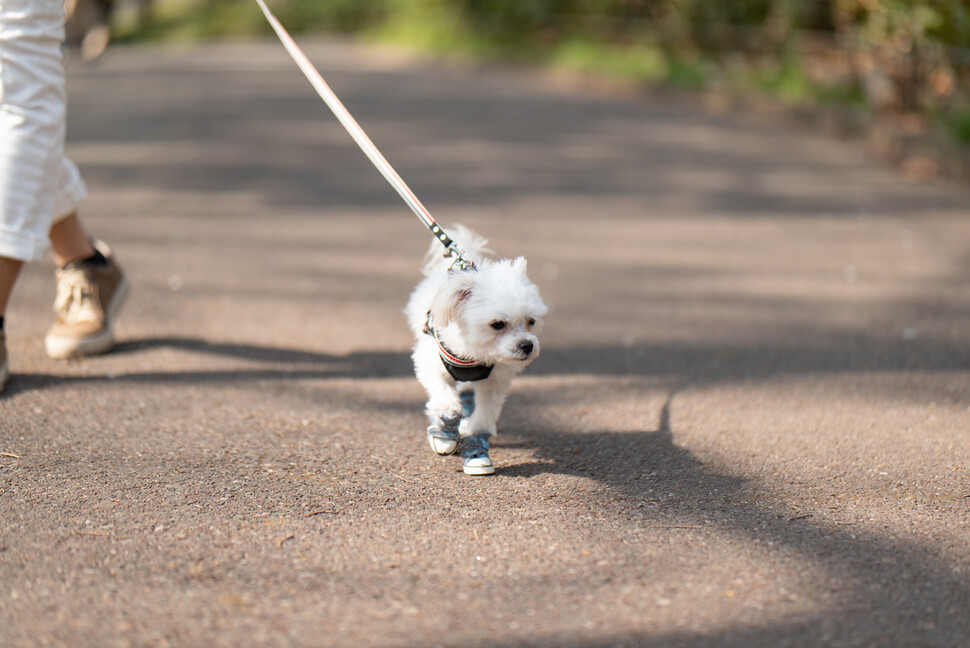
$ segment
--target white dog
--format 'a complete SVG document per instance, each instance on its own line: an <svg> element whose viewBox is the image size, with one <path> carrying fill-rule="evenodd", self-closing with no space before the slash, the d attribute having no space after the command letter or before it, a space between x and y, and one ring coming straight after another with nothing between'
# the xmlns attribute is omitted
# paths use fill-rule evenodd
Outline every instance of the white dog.
<svg viewBox="0 0 970 648"><path fill-rule="evenodd" d="M513 377L540 354L538 337L547 309L536 286L527 278L525 258L492 260L487 257L487 241L466 227L457 226L448 232L458 246L475 265L473 270L451 270L452 259L444 256L439 242L432 242L423 270L426 277L414 290L405 309L409 325L416 338L413 355L416 377L428 393L426 410L431 422L426 435L432 448L439 455L461 454L464 473L472 475L486 475L495 472L489 456L489 440L496 432L496 425Z"/></svg>

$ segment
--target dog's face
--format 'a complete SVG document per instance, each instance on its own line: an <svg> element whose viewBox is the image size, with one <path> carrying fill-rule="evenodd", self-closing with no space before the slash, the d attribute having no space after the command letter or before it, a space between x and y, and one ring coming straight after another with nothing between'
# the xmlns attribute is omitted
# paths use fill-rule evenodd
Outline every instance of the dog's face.
<svg viewBox="0 0 970 648"><path fill-rule="evenodd" d="M540 296L537 288L526 276L526 260L521 258L484 263L476 271L454 273L438 292L432 304L431 313L436 326L456 325L459 339L450 339L449 343L461 354L491 364L509 364L526 365L539 355L540 347L538 338L547 309Z"/></svg>

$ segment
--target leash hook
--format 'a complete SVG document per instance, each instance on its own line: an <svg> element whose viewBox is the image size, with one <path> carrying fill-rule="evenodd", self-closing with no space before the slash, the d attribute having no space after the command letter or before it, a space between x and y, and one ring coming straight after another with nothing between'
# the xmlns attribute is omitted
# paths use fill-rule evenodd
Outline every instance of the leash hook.
<svg viewBox="0 0 970 648"><path fill-rule="evenodd" d="M447 247L443 257L448 258L455 257L449 269L449 272L459 271L463 272L470 271L478 271L474 262L466 258L464 252L452 241Z"/></svg>

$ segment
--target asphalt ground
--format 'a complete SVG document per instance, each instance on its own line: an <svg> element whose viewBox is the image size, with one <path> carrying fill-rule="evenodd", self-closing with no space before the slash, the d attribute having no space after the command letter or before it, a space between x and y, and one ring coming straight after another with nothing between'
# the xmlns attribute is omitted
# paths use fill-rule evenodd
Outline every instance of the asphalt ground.
<svg viewBox="0 0 970 648"><path fill-rule="evenodd" d="M697 99L616 91L528 71L437 63L342 43L311 42L308 53L390 161L441 222L470 224L504 256L524 255L550 309L540 358L515 382L493 447L494 477L466 477L455 458L434 456L424 440L423 392L413 377L403 309L430 237L349 139L276 42L161 48L113 47L93 66L70 66L69 150L90 186L84 222L111 245L134 285L113 354L71 363L47 360L42 349L55 288L49 263L26 268L6 317L13 374L0 407L0 646L578 646L966 646L970 638L970 191L947 184L912 182L853 144L765 116L707 110Z"/></svg>

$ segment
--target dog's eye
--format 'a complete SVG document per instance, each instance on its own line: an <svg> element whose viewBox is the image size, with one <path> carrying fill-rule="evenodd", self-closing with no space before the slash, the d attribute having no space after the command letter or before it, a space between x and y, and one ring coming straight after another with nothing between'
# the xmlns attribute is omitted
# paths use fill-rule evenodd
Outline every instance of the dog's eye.
<svg viewBox="0 0 970 648"><path fill-rule="evenodd" d="M530 327L534 326L536 324L536 320L533 318L529 318L527 321L527 325Z"/></svg>
<svg viewBox="0 0 970 648"><path fill-rule="evenodd" d="M503 321L495 321L490 324L490 325L494 330L499 331L503 330L507 324Z"/></svg>

